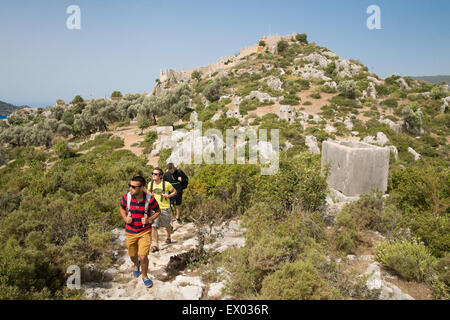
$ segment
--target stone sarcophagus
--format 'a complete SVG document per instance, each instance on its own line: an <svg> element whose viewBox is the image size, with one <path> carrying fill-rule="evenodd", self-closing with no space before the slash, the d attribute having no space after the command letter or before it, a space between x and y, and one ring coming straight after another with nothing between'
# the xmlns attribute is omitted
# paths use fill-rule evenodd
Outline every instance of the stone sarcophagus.
<svg viewBox="0 0 450 320"><path fill-rule="evenodd" d="M329 141L322 142L322 169L328 162L330 166L330 174L327 180L329 187L334 189L347 196L358 196L365 193L369 193L373 188L377 188L385 192L387 187L390 153L389 148L376 146L361 142L347 141Z"/></svg>

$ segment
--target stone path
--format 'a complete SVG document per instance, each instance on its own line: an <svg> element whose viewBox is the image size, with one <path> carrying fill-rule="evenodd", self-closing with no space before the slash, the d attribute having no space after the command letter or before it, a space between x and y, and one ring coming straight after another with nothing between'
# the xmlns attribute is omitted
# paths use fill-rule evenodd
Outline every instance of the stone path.
<svg viewBox="0 0 450 320"><path fill-rule="evenodd" d="M85 283L82 287L86 297L93 299L117 300L194 300L216 298L222 298L221 290L224 286L225 282L205 284L199 276L192 276L190 270L182 271L173 280L165 281L165 268L170 261L170 257L187 252L195 247L197 243L195 236L195 228L193 223L188 223L181 225L174 223L175 230L172 236L172 243L168 245L164 243L166 236L165 230L159 232L159 245L160 251L149 255L149 275L153 282L153 287L148 289L144 286L141 277L133 278L132 273L134 265L129 259L125 245L125 236L124 229L113 229L113 237L116 250L116 263L109 269L105 271L105 276L111 280L103 283ZM219 237L213 244L205 245L205 249L211 249L218 253L229 247L242 247L246 243L243 234L243 230L240 225L240 221L232 221L227 225L221 225L223 237ZM217 228L213 233L217 233Z"/></svg>

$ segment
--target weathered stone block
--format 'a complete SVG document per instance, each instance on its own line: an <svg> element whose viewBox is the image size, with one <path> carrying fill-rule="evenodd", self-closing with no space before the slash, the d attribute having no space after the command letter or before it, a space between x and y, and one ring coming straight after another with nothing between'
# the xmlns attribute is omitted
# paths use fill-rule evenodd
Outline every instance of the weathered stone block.
<svg viewBox="0 0 450 320"><path fill-rule="evenodd" d="M389 148L384 148L360 142L348 141L329 141L322 142L322 168L325 164L330 163L330 174L327 180L329 187L333 188L347 196L357 196L365 193L369 193L373 188L377 188L385 192L387 189L387 183L389 164L390 152Z"/></svg>

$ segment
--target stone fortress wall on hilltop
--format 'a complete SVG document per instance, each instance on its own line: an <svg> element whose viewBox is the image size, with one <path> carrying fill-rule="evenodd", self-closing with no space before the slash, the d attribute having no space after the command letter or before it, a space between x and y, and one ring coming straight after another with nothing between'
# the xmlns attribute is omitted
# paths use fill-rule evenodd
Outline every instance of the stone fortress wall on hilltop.
<svg viewBox="0 0 450 320"><path fill-rule="evenodd" d="M172 79L176 80L178 82L185 82L191 79L191 76L194 71L198 71L204 74L210 74L233 67L240 62L240 60L249 55L261 52L262 48L257 43L248 47L242 49L239 53L232 56L224 57L219 58L215 63L209 64L206 66L180 70L166 69L165 71L161 69L160 72L160 76L159 80L163 83ZM261 40L265 42L270 52L276 52L277 43L281 40L289 40L293 37L295 37L295 33L290 34L292 35L282 36L276 34L274 35L264 36Z"/></svg>

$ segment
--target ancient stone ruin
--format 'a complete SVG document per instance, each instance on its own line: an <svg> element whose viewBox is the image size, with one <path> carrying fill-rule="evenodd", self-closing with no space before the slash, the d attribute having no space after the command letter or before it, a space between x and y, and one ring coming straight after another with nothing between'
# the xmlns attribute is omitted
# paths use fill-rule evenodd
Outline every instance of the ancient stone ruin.
<svg viewBox="0 0 450 320"><path fill-rule="evenodd" d="M387 190L387 184L389 164L390 152L389 148L380 147L361 142L349 141L329 141L322 142L322 168L328 163L330 164L330 174L327 180L329 187L338 191L346 196L352 197L371 192L372 188L377 188L384 192Z"/></svg>

